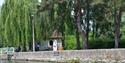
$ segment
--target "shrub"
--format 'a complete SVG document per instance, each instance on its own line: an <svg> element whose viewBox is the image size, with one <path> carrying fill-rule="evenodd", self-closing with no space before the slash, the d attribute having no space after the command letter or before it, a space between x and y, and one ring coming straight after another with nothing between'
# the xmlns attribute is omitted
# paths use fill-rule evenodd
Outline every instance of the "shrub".
<svg viewBox="0 0 125 63"><path fill-rule="evenodd" d="M110 48L114 48L115 43L114 40L115 39L108 39L110 38L103 39L99 38L97 39L89 39L89 44L88 42L89 46L89 49L105 49L103 48L107 49ZM69 35L64 38L66 38L65 41L65 48L68 50L72 50L76 49L76 37L73 35ZM119 44L119 48L125 48L125 45L124 47L125 43L125 37L122 37ZM82 45L82 42L81 43Z"/></svg>
<svg viewBox="0 0 125 63"><path fill-rule="evenodd" d="M65 39L65 48L68 50L72 50L76 49L76 39L74 35L68 35L70 36L66 36Z"/></svg>

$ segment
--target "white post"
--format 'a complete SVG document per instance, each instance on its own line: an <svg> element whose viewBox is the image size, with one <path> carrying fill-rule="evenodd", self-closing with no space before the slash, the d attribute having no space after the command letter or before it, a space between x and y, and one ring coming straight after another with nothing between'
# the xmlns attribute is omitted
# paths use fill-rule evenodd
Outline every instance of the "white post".
<svg viewBox="0 0 125 63"><path fill-rule="evenodd" d="M32 14L32 35L33 47L33 52L35 52L35 44L34 33L34 16Z"/></svg>
<svg viewBox="0 0 125 63"><path fill-rule="evenodd" d="M57 50L57 40L54 40L53 43L53 51L56 52Z"/></svg>

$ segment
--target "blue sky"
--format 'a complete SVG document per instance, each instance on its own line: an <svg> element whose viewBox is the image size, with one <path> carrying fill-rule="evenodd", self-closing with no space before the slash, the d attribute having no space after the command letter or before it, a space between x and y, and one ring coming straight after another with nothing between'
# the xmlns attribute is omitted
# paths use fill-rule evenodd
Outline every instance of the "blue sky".
<svg viewBox="0 0 125 63"><path fill-rule="evenodd" d="M0 7L4 1L5 0L0 0Z"/></svg>

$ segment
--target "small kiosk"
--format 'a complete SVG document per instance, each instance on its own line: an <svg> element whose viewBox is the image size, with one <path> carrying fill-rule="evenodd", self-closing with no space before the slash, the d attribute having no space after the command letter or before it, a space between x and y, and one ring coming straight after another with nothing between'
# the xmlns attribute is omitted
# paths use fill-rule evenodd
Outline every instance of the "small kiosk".
<svg viewBox="0 0 125 63"><path fill-rule="evenodd" d="M50 38L50 42L53 42L49 44L52 44L51 48L54 49L52 50L56 52L57 51L63 50L62 43L62 36L60 32L56 29L56 31L55 29Z"/></svg>

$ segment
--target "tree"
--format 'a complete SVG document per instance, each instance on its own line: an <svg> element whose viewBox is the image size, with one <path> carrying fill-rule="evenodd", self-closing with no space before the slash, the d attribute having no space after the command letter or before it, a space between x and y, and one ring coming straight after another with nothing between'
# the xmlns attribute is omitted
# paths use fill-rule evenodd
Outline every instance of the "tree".
<svg viewBox="0 0 125 63"><path fill-rule="evenodd" d="M84 42L83 46L84 44L83 48L87 49L88 47L88 42L87 41L86 30L80 26L82 25L81 22L81 18L82 16L81 7L82 9L81 4L81 0L75 0L74 3L75 1L75 6L74 11L75 15L76 25L78 29L79 33L81 33L82 34L83 44ZM80 45L79 43L78 47ZM78 37L77 36L77 38L78 38Z"/></svg>
<svg viewBox="0 0 125 63"><path fill-rule="evenodd" d="M125 1L121 0L118 1L114 0L114 18L115 30L114 34L115 44L115 48L118 48L119 47L120 37L120 26L122 14L124 6Z"/></svg>
<svg viewBox="0 0 125 63"><path fill-rule="evenodd" d="M0 23L1 21L0 26L1 24L0 30L1 28L0 32L1 32L0 34L3 44L4 47L11 46L18 47L16 46L21 46L23 49L23 51L27 51L29 49L28 47L30 40L32 36L31 35L31 31L29 25L30 27L30 9L33 9L34 6L33 1L34 3L37 1L31 0L25 0L27 1L23 0L5 0L5 2L2 7L1 10L1 19Z"/></svg>

